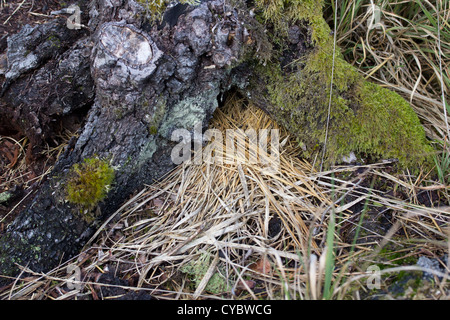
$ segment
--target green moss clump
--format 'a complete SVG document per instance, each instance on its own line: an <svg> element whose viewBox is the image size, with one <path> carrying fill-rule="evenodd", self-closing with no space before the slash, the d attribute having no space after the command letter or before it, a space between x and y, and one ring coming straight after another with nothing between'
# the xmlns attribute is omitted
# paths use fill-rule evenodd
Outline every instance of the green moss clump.
<svg viewBox="0 0 450 320"><path fill-rule="evenodd" d="M365 80L356 69L345 61L338 47L333 60L334 41L329 27L322 16L323 0L256 0L256 6L260 11L260 15L267 25L272 43L280 44L266 65L257 65L255 75L255 85L260 86L262 81L267 87L265 99L268 104L266 108L278 123L284 126L297 137L306 150L303 156L311 157L325 146L325 166L330 166L352 152L384 158L398 158L402 167L424 163L429 163L433 150L425 138L425 132L416 115L408 103L397 94ZM294 24L306 26L311 31L308 51L295 58L296 52L283 44L288 43L288 29ZM293 56L291 61L282 65L281 61ZM330 112L328 132L326 137L329 108ZM330 92L331 81L333 85Z"/></svg>
<svg viewBox="0 0 450 320"><path fill-rule="evenodd" d="M153 125L149 127L149 133L152 135L156 135L158 132L158 128L155 126Z"/></svg>
<svg viewBox="0 0 450 320"><path fill-rule="evenodd" d="M85 159L82 163L78 163L73 165L70 171L66 186L67 194L67 200L72 203L80 205L86 208L92 208L99 202L105 198L110 188L115 176L114 170L107 162L96 157Z"/></svg>
<svg viewBox="0 0 450 320"><path fill-rule="evenodd" d="M418 163L430 162L430 157L433 153L433 149L427 142L424 130L416 114L407 102L396 93L369 82L363 82L361 86L356 90L361 106L355 115L354 119L351 123L350 130L341 134L341 143L348 143L351 149L361 152L369 152L375 155L387 158L398 158L400 163L405 166L412 166Z"/></svg>
<svg viewBox="0 0 450 320"><path fill-rule="evenodd" d="M169 4L173 1L167 0L137 0L138 4L139 3L151 14L150 19L153 21L161 20L162 15L164 12L168 4ZM200 0L178 0L179 3L186 3L192 5L196 5L200 3Z"/></svg>
<svg viewBox="0 0 450 320"><path fill-rule="evenodd" d="M166 112L166 101L163 97L159 97L156 101L152 107L151 109L149 106L148 100L144 100L142 104L142 107L146 109L150 109L149 114L145 116L145 120L148 124L148 130L151 135L156 135L158 132L159 125L160 125L163 119Z"/></svg>
<svg viewBox="0 0 450 320"><path fill-rule="evenodd" d="M256 8L262 12L262 17L266 23L270 23L274 25L275 31L280 34L286 34L288 28L293 22L302 21L307 21L312 28L312 40L320 46L323 46L325 42L329 41L329 27L322 16L322 12L324 1L322 0L256 0L255 2Z"/></svg>
<svg viewBox="0 0 450 320"><path fill-rule="evenodd" d="M61 46L61 41L57 36L53 35L52 35L47 38L47 39L50 43L51 47L54 48L59 49Z"/></svg>

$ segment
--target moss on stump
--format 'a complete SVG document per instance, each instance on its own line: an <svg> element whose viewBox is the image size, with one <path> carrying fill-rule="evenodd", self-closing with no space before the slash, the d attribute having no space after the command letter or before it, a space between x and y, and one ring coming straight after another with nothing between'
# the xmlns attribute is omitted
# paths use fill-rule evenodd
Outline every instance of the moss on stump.
<svg viewBox="0 0 450 320"><path fill-rule="evenodd" d="M359 72L344 60L338 48L334 48L332 33L322 16L323 0L257 0L256 5L259 10L260 20L266 24L271 42L279 45L274 47L271 57L265 64L259 63L255 68L254 85L261 85L262 81L267 88L264 99L267 104L265 108L275 119L297 137L305 151L303 156L311 157L325 147L325 166L331 165L340 160L351 152L368 155L375 158L398 158L401 167L431 163L432 148L426 139L424 130L416 114L407 102L396 93L365 80ZM289 31L293 25L308 29L310 38L306 40L306 53L296 53L297 48L289 45ZM326 140L327 122L329 123Z"/></svg>

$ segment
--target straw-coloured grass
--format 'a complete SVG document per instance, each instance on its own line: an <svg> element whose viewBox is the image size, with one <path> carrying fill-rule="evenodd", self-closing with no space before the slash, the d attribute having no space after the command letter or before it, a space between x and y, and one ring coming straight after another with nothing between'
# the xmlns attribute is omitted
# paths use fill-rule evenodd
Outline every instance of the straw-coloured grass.
<svg viewBox="0 0 450 320"><path fill-rule="evenodd" d="M130 267L139 274L139 285L152 283L152 273L158 265L164 265L167 272L180 268L206 253L212 256L220 255L219 264L223 265L224 279L230 279L228 291L233 292L244 276L255 272L248 267L260 259L270 261L271 268L283 271L279 273L252 275L272 282L288 276L284 273L284 264L301 264L300 255L305 255L309 243L313 252L320 254L321 250L319 246L325 224L317 224L316 236L310 236L312 227L320 217L326 206L331 204L330 195L322 192L322 188L311 177L312 167L294 156L298 147L285 131L281 129L280 140L285 142L280 151L280 171L272 172L260 164L263 157L270 158L269 154L258 154L260 161L251 164L243 153L223 154L223 164L216 164L206 161L201 164L182 164L161 183L152 187L135 201L141 204L128 211L118 223L129 226L123 230L124 238L110 249L124 260L130 260ZM223 132L227 129L236 129L235 143L245 145L246 138L244 130L248 128L263 129L279 128L266 114L252 106L243 110L242 101L233 99L223 110L218 110L210 126ZM157 210L150 214L138 208L157 200ZM212 143L223 143L222 150L226 150L225 139ZM249 147L248 152L260 150L254 145ZM165 190L163 194L157 196L157 190ZM247 128L241 128L243 123Z"/></svg>

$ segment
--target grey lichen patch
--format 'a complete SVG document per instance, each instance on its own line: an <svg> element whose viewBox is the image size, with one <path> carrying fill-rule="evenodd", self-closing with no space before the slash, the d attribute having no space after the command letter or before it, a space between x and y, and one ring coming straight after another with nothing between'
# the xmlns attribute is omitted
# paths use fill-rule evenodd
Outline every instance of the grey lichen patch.
<svg viewBox="0 0 450 320"><path fill-rule="evenodd" d="M153 155L156 151L158 146L157 145L156 141L152 138L141 150L137 158L136 165L138 167L139 167L150 159L151 159Z"/></svg>
<svg viewBox="0 0 450 320"><path fill-rule="evenodd" d="M7 201L11 198L12 194L8 191L7 191L0 193L0 203L6 202Z"/></svg>
<svg viewBox="0 0 450 320"><path fill-rule="evenodd" d="M208 90L199 95L186 98L180 101L171 108L170 112L166 113L158 133L163 137L170 140L172 132L177 129L185 129L190 130L194 128L194 126L205 119L208 112L211 113L219 106L216 98L219 93L215 90Z"/></svg>
<svg viewBox="0 0 450 320"><path fill-rule="evenodd" d="M41 64L65 50L67 44L74 40L71 30L67 28L62 24L55 20L51 22L32 26L28 25L24 25L18 33L12 35L7 38L7 48L6 52L7 60L7 67L5 71L5 75L6 83L10 83L17 79L22 75L36 68Z"/></svg>

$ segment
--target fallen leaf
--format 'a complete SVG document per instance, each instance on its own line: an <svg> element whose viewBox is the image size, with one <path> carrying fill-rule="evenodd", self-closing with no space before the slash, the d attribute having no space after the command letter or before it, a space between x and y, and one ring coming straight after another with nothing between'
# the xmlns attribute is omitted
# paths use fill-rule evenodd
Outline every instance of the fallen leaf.
<svg viewBox="0 0 450 320"><path fill-rule="evenodd" d="M17 148L14 149L13 161L11 161L10 165L8 166L11 170L14 167L17 162L19 153L19 149Z"/></svg>
<svg viewBox="0 0 450 320"><path fill-rule="evenodd" d="M247 290L247 286L249 289L253 289L255 287L256 283L255 281L251 280L243 280L245 281L239 280L236 286L236 290Z"/></svg>
<svg viewBox="0 0 450 320"><path fill-rule="evenodd" d="M249 268L255 272L263 274L268 275L272 273L272 270L270 262L267 258L262 258L258 260L250 265Z"/></svg>
<svg viewBox="0 0 450 320"><path fill-rule="evenodd" d="M4 141L0 151L8 160L10 163L8 166L8 168L12 169L17 162L19 154L19 149L17 145L12 143L8 141Z"/></svg>

